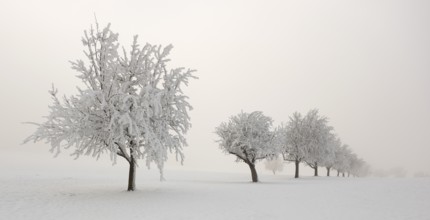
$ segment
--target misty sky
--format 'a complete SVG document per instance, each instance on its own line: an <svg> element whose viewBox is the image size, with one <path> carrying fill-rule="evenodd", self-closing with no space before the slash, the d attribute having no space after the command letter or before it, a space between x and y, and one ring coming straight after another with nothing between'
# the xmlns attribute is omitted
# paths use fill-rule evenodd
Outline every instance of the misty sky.
<svg viewBox="0 0 430 220"><path fill-rule="evenodd" d="M234 163L234 157L224 155L216 144L215 127L241 111L262 111L275 120L275 125L287 121L294 111L305 113L312 108L319 108L321 114L326 115L342 140L375 168L405 167L412 173L420 171L430 172L430 39L430 1L423 0L351 1L338 0L334 1L200 1L196 0L178 1L14 1L2 0L0 4L0 65L1 75L0 98L2 102L0 127L2 139L0 146L0 165L12 167L32 163L56 166L79 163L66 155L50 160L49 145L43 143L20 145L23 139L32 133L36 127L20 124L25 121L41 122L51 101L47 92L53 82L62 94L76 94L75 87L81 85L68 61L83 58L83 47L80 40L83 33L94 21L94 12L101 26L112 23L112 30L119 33L120 42L128 49L134 35L138 33L141 45L147 42L164 45L173 44L171 67L185 66L199 71L195 74L201 79L192 81L186 92L194 109L190 114L193 126L188 135L189 147L185 150L186 160L182 169L220 171L247 170L246 165ZM176 167L173 157L167 167ZM84 163L93 164L92 160L83 159Z"/></svg>

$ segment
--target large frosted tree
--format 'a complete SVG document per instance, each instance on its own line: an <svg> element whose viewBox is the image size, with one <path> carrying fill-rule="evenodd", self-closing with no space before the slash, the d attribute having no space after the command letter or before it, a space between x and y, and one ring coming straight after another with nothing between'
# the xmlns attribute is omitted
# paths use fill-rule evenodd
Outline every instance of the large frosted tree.
<svg viewBox="0 0 430 220"><path fill-rule="evenodd" d="M250 113L241 113L235 116L232 116L229 121L223 123L217 127L215 133L221 138L217 141L220 147L225 153L235 155L238 162L243 162L247 164L251 170L252 182L258 182L258 177L255 165L257 161L276 155L277 151L274 144L273 145L274 134L271 130L272 122L273 122L271 118L263 115L262 112L257 111Z"/></svg>
<svg viewBox="0 0 430 220"><path fill-rule="evenodd" d="M89 155L99 158L103 153L108 153L115 164L118 156L124 158L129 164L128 192L135 190L135 174L137 162L140 158L149 167L154 162L160 171L160 177L163 178L163 164L167 160L169 152L174 153L177 159L183 161L184 156L181 148L187 144L184 136L190 127L190 120L188 112L192 108L182 90L182 86L187 86L190 78L194 78L190 69L179 68L171 69L167 68L168 56L173 46L164 47L148 44L139 46L136 35L128 53L124 47L120 50L117 33L112 32L109 25L101 30L97 22L95 27L85 32L82 41L85 48L84 52L87 60L79 60L71 62L72 68L78 72L77 77L82 80L84 87L78 88L77 95L60 98L57 94L57 90L53 87L50 93L54 102L49 106L50 112L44 123L34 123L38 129L24 141L45 141L51 143L51 151L58 153L64 148L71 148L75 157L83 155Z"/></svg>

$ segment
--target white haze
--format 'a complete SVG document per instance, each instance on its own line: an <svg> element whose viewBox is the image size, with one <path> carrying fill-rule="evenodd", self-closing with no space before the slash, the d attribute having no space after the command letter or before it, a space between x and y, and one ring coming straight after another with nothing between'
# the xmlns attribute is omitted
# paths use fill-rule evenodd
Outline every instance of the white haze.
<svg viewBox="0 0 430 220"><path fill-rule="evenodd" d="M0 165L13 167L40 166L73 166L82 163L91 167L98 163L88 159L73 160L65 154L54 160L50 160L49 145L43 143L20 145L23 139L32 133L36 127L20 124L25 121L41 122L51 101L47 92L53 82L62 94L75 94L75 87L81 85L68 61L83 57L80 36L94 21L94 12L102 26L111 22L123 45L130 46L133 34L138 34L141 42L166 45L170 43L174 44L171 66L183 66L197 69L198 80L193 80L186 91L194 108L191 114L192 130L187 134L189 146L185 151L185 164L181 168L172 157L168 167L187 170L238 171L248 172L246 166L234 163L234 157L224 155L215 142L214 128L242 110L248 112L258 110L273 118L277 124L287 120L294 111L305 112L312 108L319 108L321 114L326 115L344 143L348 143L355 153L379 170L402 166L412 173L421 171L430 172L430 128L430 40L430 1L246 1L106 1L6 1L0 1L0 68L1 128Z"/></svg>

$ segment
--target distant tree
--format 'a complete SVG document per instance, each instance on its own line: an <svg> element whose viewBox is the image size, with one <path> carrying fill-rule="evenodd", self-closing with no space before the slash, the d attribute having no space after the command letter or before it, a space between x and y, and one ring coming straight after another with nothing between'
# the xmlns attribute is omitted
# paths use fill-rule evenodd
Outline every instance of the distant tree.
<svg viewBox="0 0 430 220"><path fill-rule="evenodd" d="M327 176L331 175L330 174L330 170L332 169L336 169L338 171L338 175L337 173L338 177L340 173L339 169L340 169L343 158L343 146L341 140L338 138L337 138L332 142L334 149L334 157L332 161L328 161L325 165L327 169Z"/></svg>
<svg viewBox="0 0 430 220"><path fill-rule="evenodd" d="M280 173L283 169L283 163L284 163L283 159L279 157L277 157L270 159L270 158L265 160L265 168L268 170L272 171L274 175L279 171Z"/></svg>
<svg viewBox="0 0 430 220"><path fill-rule="evenodd" d="M418 171L420 172L415 172L413 175L414 178L426 178L430 177L430 173L422 172L424 171Z"/></svg>
<svg viewBox="0 0 430 220"><path fill-rule="evenodd" d="M328 119L324 116L320 116L317 109L312 109L314 110L309 111L304 119L304 122L307 139L306 151L304 160L307 165L314 169L314 176L318 176L318 166L323 164L326 160L330 160L334 155L334 150L329 143L333 135L331 132L334 129L328 125Z"/></svg>
<svg viewBox="0 0 430 220"><path fill-rule="evenodd" d="M354 153L350 153L348 157L348 164L346 170L347 175L349 178L351 174L354 173L355 170L359 170L360 166L359 160L356 154Z"/></svg>
<svg viewBox="0 0 430 220"><path fill-rule="evenodd" d="M243 162L247 164L251 170L252 182L258 182L258 177L255 165L257 161L276 155L276 150L272 142L274 138L274 133L271 131L272 121L271 117L264 116L262 112L256 111L249 114L243 112L235 116L232 116L227 123L223 122L220 126L217 127L215 133L221 138L217 141L220 147L225 153L235 155L238 162Z"/></svg>
<svg viewBox="0 0 430 220"><path fill-rule="evenodd" d="M74 96L59 98L54 87L50 92L53 100L47 120L42 124L34 123L37 127L36 132L27 138L24 142L45 140L51 144L51 150L59 154L62 148L74 148L73 155L77 158L82 155L90 155L97 158L108 151L112 160L116 163L117 156L124 158L129 164L128 192L135 190L135 171L138 159L145 160L148 168L153 161L160 171L161 178L163 178L163 166L168 156L168 152L176 153L176 158L183 161L182 147L187 144L184 135L190 127L188 112L191 107L182 91L182 87L188 85L188 80L193 77L192 70L181 68L167 69L168 56L172 48L171 44L164 48L146 43L142 48L137 42L137 36L135 36L129 54L123 47L120 55L118 51L119 46L117 33L112 32L109 25L101 31L97 22L95 28L84 32L83 42L87 63L81 60L71 62L72 68L79 73L77 77L84 83L84 88L78 88L78 94Z"/></svg>
<svg viewBox="0 0 430 220"><path fill-rule="evenodd" d="M350 169L349 173L353 175L355 177L359 177L366 176L369 174L370 168L366 162L362 159L357 157L358 156L353 156L350 162ZM354 153L353 155L355 155Z"/></svg>
<svg viewBox="0 0 430 220"><path fill-rule="evenodd" d="M348 169L349 171L350 163L350 156L352 153L348 145L344 144L340 148L336 150L335 155L335 162L333 166L333 168L337 170L337 175L338 177L341 173L343 177L344 175L345 177L345 171L346 173Z"/></svg>
<svg viewBox="0 0 430 220"><path fill-rule="evenodd" d="M361 159L362 163L361 167L357 173L357 177L365 177L370 175L371 173L371 167L365 160Z"/></svg>
<svg viewBox="0 0 430 220"><path fill-rule="evenodd" d="M325 157L323 157L323 159L321 163L322 166L326 167L327 172L327 176L330 176L330 172L335 163L336 159L336 153L340 148L342 143L341 142L340 138L339 138L334 135L332 135L329 140L325 153Z"/></svg>

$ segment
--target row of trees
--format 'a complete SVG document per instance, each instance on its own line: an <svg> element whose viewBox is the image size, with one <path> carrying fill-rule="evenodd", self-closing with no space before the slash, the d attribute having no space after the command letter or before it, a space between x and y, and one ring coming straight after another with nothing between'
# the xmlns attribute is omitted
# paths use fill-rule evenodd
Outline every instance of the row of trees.
<svg viewBox="0 0 430 220"><path fill-rule="evenodd" d="M129 51L119 45L118 34L112 31L109 25L101 29L96 21L95 28L85 31L82 40L86 61L80 60L71 62L72 68L78 72L77 77L83 81L83 87L79 88L77 95L68 97L59 97L54 86L50 92L53 102L49 107L50 111L43 123L33 123L38 129L23 142L33 142L44 141L51 144L51 151L58 153L63 149L74 149L72 156L91 155L98 158L106 152L115 163L118 156L129 162L128 192L135 190L135 175L138 159L144 160L149 168L151 163L156 163L162 179L163 168L169 152L175 154L176 158L182 162L184 157L182 147L187 145L185 135L191 126L188 112L192 108L182 90L193 77L193 70L182 68L167 68L169 54L173 46L164 47L148 44L139 46L136 35ZM219 144L224 151L236 156L238 160L247 163L251 170L253 182L259 181L254 164L259 160L267 158L275 158L281 154L286 161L294 161L296 165L296 177L299 177L299 164L304 162L315 169L315 175L318 175L318 166L326 166L329 172L332 167L342 173L348 172L358 177L365 163L349 150L333 133L332 128L327 125L327 119L318 115L318 110L312 110L303 118L298 112L293 115L288 123L272 130L272 119L259 112L245 113L232 117L228 123L222 124L215 130L220 137Z"/></svg>
<svg viewBox="0 0 430 220"><path fill-rule="evenodd" d="M273 120L269 117L258 111L247 113L242 112L236 116L232 116L228 122L225 122L216 128L216 134L220 137L217 141L220 147L225 153L235 155L238 162L245 162L250 168L253 182L258 182L258 176L255 167L256 162L263 159L273 159L278 157L282 157L284 161L293 162L295 165L295 178L299 178L299 169L301 162L314 169L314 175L318 177L318 167L326 167L328 177L332 169L336 170L338 175L344 175L363 176L367 172L368 168L364 160L360 158L345 144L340 139L334 132L333 127L329 125L327 117L320 115L318 109L312 109L304 117L301 113L296 112L290 117L288 122L284 123L273 129Z"/></svg>

